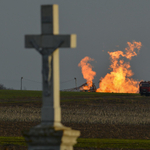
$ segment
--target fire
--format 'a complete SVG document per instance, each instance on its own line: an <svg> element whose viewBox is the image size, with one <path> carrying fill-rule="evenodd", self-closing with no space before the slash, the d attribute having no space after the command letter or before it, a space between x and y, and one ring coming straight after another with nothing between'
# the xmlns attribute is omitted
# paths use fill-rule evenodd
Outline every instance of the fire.
<svg viewBox="0 0 150 150"><path fill-rule="evenodd" d="M93 61L95 60L87 56L86 57L82 59L78 65L80 67L81 67L82 72L84 80L85 78L87 82L87 86L83 86L82 89L87 90L88 90L92 87L93 83L94 76L96 75L96 72L92 70L93 66L87 62L89 61Z"/></svg>
<svg viewBox="0 0 150 150"><path fill-rule="evenodd" d="M113 70L109 73L107 73L105 77L100 79L99 87L97 90L97 92L108 92L125 93L137 93L138 91L138 87L139 81L137 81L131 78L130 77L134 74L130 68L131 67L129 62L124 62L124 60L123 59L119 60L121 56L126 58L130 61L133 56L137 56L137 52L134 50L136 49L139 51L142 45L142 43L140 42L133 41L133 43L127 42L128 47L126 48L125 49L125 53L121 52L123 51L108 52L109 56L110 55L111 62L110 69Z"/></svg>

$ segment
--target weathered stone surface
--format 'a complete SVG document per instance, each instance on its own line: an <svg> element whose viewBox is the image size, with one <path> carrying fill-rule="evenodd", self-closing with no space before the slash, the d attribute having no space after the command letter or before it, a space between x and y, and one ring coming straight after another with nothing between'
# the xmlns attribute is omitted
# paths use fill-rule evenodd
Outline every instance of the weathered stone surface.
<svg viewBox="0 0 150 150"><path fill-rule="evenodd" d="M75 130L72 130L71 128L63 126L63 125L58 126L54 126L41 124L32 128L28 131L24 131L22 132L25 139L28 144L29 148L29 150L33 150L40 149L40 148L44 150L48 149L61 150L71 150L73 149L73 145L77 143L76 141L77 137L81 136L80 135L80 132Z"/></svg>
<svg viewBox="0 0 150 150"><path fill-rule="evenodd" d="M35 48L42 56L42 69L43 85L43 89L42 100L43 98L41 113L41 124L37 126L32 128L28 131L24 131L23 134L28 144L28 149L31 150L72 150L77 138L80 134L80 132L64 126L61 123L61 112L60 103L59 70L59 52L58 47L65 47L76 48L76 35L58 35L59 31L58 16L58 5L43 5L41 8L41 17L42 35L25 35L25 48Z"/></svg>

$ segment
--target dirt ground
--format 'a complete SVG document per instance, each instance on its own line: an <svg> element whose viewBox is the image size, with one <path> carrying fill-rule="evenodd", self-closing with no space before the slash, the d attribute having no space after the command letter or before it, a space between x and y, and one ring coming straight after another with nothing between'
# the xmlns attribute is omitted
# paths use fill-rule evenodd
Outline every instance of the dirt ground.
<svg viewBox="0 0 150 150"><path fill-rule="evenodd" d="M63 123L64 125L68 127L72 127L72 129L80 130L81 134L80 138L110 138L127 139L150 139L150 125L116 125L98 124L83 124L67 123ZM34 126L40 124L40 122L0 122L0 136L22 136L21 131L26 130L24 129L29 129Z"/></svg>
<svg viewBox="0 0 150 150"><path fill-rule="evenodd" d="M72 129L80 130L81 134L80 138L106 138L125 139L150 139L150 125L128 125L108 124L99 124L73 123L64 123L66 122L63 123L65 126L72 127ZM18 122L2 121L4 122L0 122L0 136L22 136L21 131L28 129L29 129L34 126L40 124L40 122ZM7 146L9 148L6 150L27 150L27 147L18 146L10 145L3 145L5 146L1 146L0 149L6 149ZM20 106L29 107L41 107L41 103L36 104L36 103L29 104L27 103L18 103L17 105ZM95 150L97 149L91 148L73 148L76 150ZM146 106L150 102L146 101L144 102L140 102ZM0 104L0 107L5 106L7 106L8 104ZM67 104L68 106L68 107L72 104L68 103L65 103L65 104L65 108ZM16 105L16 104L10 104L9 103L9 107L11 105L12 107ZM119 149L106 149L109 150L121 150ZM102 102L105 103L106 103L106 101ZM105 149L100 149L103 150L107 150ZM63 106L64 104L60 104ZM87 107L86 104L85 107ZM124 150L126 149L121 149Z"/></svg>

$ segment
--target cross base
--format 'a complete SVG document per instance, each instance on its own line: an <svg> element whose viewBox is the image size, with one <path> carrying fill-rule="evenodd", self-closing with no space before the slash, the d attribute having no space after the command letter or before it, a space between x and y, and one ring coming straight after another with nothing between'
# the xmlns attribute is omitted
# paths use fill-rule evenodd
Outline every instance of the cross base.
<svg viewBox="0 0 150 150"><path fill-rule="evenodd" d="M23 131L22 133L25 138L26 143L27 141L28 146L28 150L73 150L73 145L77 143L76 140L80 135L80 131L76 130L72 130L70 127L66 127L62 125L56 126L54 124L54 126L46 124L41 124L34 127L27 131Z"/></svg>

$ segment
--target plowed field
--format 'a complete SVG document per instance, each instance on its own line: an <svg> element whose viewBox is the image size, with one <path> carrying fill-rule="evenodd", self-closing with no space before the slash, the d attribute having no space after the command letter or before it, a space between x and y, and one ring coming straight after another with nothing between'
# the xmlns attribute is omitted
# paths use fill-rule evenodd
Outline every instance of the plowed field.
<svg viewBox="0 0 150 150"><path fill-rule="evenodd" d="M62 123L66 126L71 127L82 132L80 137L85 138L105 138L126 139L150 139L150 97L142 97L138 95L118 95L106 96L108 95L94 97L90 95L82 96L75 97L74 95L73 97L69 96L61 96L62 118ZM27 129L41 123L40 122L40 109L42 105L40 100L38 98L36 103L36 99L34 99L34 102L25 102L30 100L30 98L26 99L23 99L24 102L20 102L12 103L11 102L5 103L0 103L0 110L6 110L5 113L7 113L7 118L3 117L0 121L0 136L22 136L21 131ZM19 109L23 110L23 108L26 110L34 110L34 114L22 111L24 117L27 117L27 115L34 116L30 119L26 121L17 118L20 114ZM16 149L27 149L27 147L9 145L8 147ZM87 149L89 148L75 148L75 150ZM18 114L16 113L18 108ZM10 109L12 113L9 112Z"/></svg>

